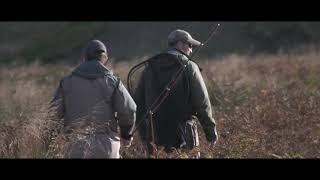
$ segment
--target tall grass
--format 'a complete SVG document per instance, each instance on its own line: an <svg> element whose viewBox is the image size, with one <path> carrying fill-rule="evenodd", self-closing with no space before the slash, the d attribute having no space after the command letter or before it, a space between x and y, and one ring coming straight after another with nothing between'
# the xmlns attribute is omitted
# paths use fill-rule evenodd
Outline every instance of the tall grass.
<svg viewBox="0 0 320 180"><path fill-rule="evenodd" d="M303 53L280 53L275 55L242 56L234 54L218 59L206 60L199 62L203 69L202 73L207 86L213 108L213 115L217 125L219 140L214 148L210 149L201 128L200 129L200 147L195 151L200 151L203 158L320 158L320 152L320 60L320 55L318 51L307 51ZM60 79L67 74L74 68L63 64L42 65L36 62L30 65L6 67L0 67L0 157L5 158L46 158L59 157L59 145L64 138L54 140L55 151L51 151L48 145L50 118L48 118L47 106ZM142 143L136 135L131 148L127 149L121 149L122 158L146 158L146 153ZM128 63L116 63L116 61L109 65L125 84L128 71L138 60ZM154 158L190 158L194 152L187 152L175 151L171 154L165 154L160 149Z"/></svg>

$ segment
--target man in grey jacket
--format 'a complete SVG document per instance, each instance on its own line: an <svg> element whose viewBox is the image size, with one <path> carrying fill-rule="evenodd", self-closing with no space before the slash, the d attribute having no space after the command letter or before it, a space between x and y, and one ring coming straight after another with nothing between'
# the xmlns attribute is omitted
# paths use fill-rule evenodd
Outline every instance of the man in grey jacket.
<svg viewBox="0 0 320 180"><path fill-rule="evenodd" d="M142 120L139 130L139 134L146 143L150 154L154 149L154 145L164 147L166 152L171 152L173 148L181 148L192 149L199 146L199 142L196 121L198 119L206 135L206 138L213 147L217 140L216 125L214 118L212 116L212 111L209 96L198 65L192 61L187 61L190 55L193 47L201 45L199 41L193 39L189 33L183 30L177 29L169 34L168 41L169 48L164 52L152 57L148 62L144 70L134 95L134 99L137 104L137 119ZM142 116L146 113L178 70L184 65L188 66L180 77L176 82L175 86L169 91L169 95L163 102L155 112L150 113L147 119L142 119Z"/></svg>
<svg viewBox="0 0 320 180"><path fill-rule="evenodd" d="M113 75L112 71L108 69L104 66L108 59L108 53L104 44L98 40L92 40L86 46L84 52L84 62L80 65L68 76L62 79L52 101L52 108L56 110L54 112L56 119L63 119L63 131L69 139L67 150L64 153L66 158L119 158L120 140L127 147L131 146L132 138L129 134L135 123L136 104L135 103L119 78ZM120 134L118 131L120 128Z"/></svg>

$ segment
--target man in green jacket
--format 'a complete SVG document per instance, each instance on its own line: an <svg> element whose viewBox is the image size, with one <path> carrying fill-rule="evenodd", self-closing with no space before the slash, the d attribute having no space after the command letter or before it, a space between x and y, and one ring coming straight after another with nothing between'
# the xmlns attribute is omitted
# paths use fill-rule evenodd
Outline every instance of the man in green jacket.
<svg viewBox="0 0 320 180"><path fill-rule="evenodd" d="M169 95L159 107L159 109L146 119L143 119L142 125L139 129L140 134L144 142L146 142L149 152L152 153L153 146L149 143L165 147L166 152L171 152L173 148L181 148L192 149L199 146L199 142L196 121L198 119L206 135L206 139L210 142L212 147L216 143L217 139L216 124L212 114L212 109L206 86L203 79L198 65L192 61L188 61L193 48L202 44L193 38L189 33L183 30L177 29L169 34L168 39L168 44L169 48L166 51L155 56L149 61L144 70L134 95L134 99L137 104L137 119L141 119L151 105L157 98L174 75L183 65L188 66L178 80L175 86L170 90Z"/></svg>

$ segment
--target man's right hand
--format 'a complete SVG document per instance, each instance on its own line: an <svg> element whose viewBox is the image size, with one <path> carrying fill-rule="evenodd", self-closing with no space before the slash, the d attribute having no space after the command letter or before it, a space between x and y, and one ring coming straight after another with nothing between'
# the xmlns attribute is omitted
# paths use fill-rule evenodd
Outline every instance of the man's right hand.
<svg viewBox="0 0 320 180"><path fill-rule="evenodd" d="M209 148L212 149L215 147L217 141L213 142L210 142L209 144Z"/></svg>
<svg viewBox="0 0 320 180"><path fill-rule="evenodd" d="M218 136L216 132L216 130L212 138L212 139L209 143L209 148L212 149L213 149L218 140Z"/></svg>
<svg viewBox="0 0 320 180"><path fill-rule="evenodd" d="M131 146L133 139L133 137L132 137L128 140L122 138L121 140L122 144L125 148L129 148Z"/></svg>

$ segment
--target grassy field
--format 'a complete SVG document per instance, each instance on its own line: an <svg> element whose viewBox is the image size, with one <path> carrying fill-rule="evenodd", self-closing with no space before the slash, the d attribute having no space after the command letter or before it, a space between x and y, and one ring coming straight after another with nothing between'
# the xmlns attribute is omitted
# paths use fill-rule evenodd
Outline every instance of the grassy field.
<svg viewBox="0 0 320 180"><path fill-rule="evenodd" d="M203 69L203 74L213 106L213 115L216 121L219 139L214 149L209 149L202 130L200 127L200 151L203 158L320 158L320 53L316 51L307 51L303 53L295 53L271 55L259 55L252 57L233 54L220 59L204 60L200 63ZM48 116L47 107L58 84L59 80L70 72L75 66L60 64L42 65L37 62L27 65L13 65L0 67L0 158L52 158L59 157L59 140L55 139L54 144L49 146L48 128L50 123ZM145 151L137 136L129 149L121 149L122 158L145 158ZM128 63L124 62L118 63L114 61L110 65L125 84L128 69L133 66L134 62ZM172 154L164 154L160 149L158 154L153 158L188 158L195 152L176 152ZM133 60L137 62L141 60Z"/></svg>

